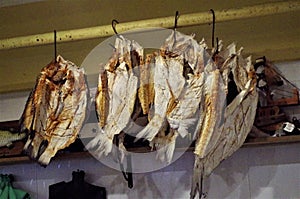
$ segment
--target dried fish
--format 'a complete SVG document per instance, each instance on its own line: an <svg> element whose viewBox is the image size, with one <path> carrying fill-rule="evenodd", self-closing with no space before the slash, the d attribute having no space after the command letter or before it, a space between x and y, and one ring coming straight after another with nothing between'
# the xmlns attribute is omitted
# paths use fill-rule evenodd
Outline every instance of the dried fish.
<svg viewBox="0 0 300 199"><path fill-rule="evenodd" d="M191 198L194 198L198 191L200 196L202 195L202 182L203 178L208 176L220 163L223 160L227 158L239 148L244 142L253 125L256 111L258 96L256 89L256 82L254 69L251 63L251 59L249 56L245 61L239 51L237 60L235 55L227 55L230 56L221 64L221 69L223 73L222 76L224 80L230 80L225 76L231 73L235 73L234 83L239 84L240 91L228 105L223 113L219 112L223 115L223 123L214 130L220 135L213 141L215 144L205 155L198 153L195 149L195 159L194 172L191 193ZM198 142L204 134L203 132L199 135ZM241 77L238 81L237 77ZM202 143L206 144L208 143L204 142Z"/></svg>
<svg viewBox="0 0 300 199"><path fill-rule="evenodd" d="M175 148L176 143L176 139L178 135L178 132L174 130L169 128L169 125L166 120L162 128L158 133L153 139L150 143L150 146L151 148L156 150L156 158L160 160L161 162L165 162L169 165L173 157L173 155Z"/></svg>
<svg viewBox="0 0 300 199"><path fill-rule="evenodd" d="M170 88L168 84L169 73L167 64L164 61L162 56L157 56L156 58L154 72L154 83L155 81L154 88L155 93L154 104L154 114L152 119L151 120L143 130L139 132L136 136L137 139L143 138L151 141L159 131L162 127L165 119L166 118L167 110L171 96Z"/></svg>
<svg viewBox="0 0 300 199"><path fill-rule="evenodd" d="M165 59L168 64L170 69L174 75L170 75L170 78L168 82L175 83L176 86L170 86L171 97L169 103L166 116L168 124L170 127L168 131L160 131L157 135L150 143L155 146L160 146L157 154L158 159L170 162L173 156L177 136L185 137L188 133L188 130L195 129L199 116L199 104L202 99L203 85L205 77L204 72L205 63L206 65L209 61L207 58L208 56L205 49L205 43L198 44L196 40L193 39L195 35L185 35L175 31L167 38L161 50L161 54ZM181 67L171 67L177 65ZM182 74L179 77L178 74Z"/></svg>
<svg viewBox="0 0 300 199"><path fill-rule="evenodd" d="M55 155L57 151L65 148L75 141L86 117L86 110L88 106L88 91L85 79L84 69L78 67L73 63L64 59L59 55L56 59L42 69L41 73L37 80L35 88L30 95L21 118L21 131L30 133L24 148L25 152L32 158L37 159L40 164L44 165L48 165L51 159Z"/></svg>
<svg viewBox="0 0 300 199"><path fill-rule="evenodd" d="M188 133L188 128L194 125L195 125L197 120L199 115L197 114L198 116L196 116L196 111L197 113L202 97L202 92L204 81L204 75L202 72L200 75L196 76L191 74L189 80L187 80L187 85L182 92L175 107L170 114L169 113L167 117L169 124L170 122L170 128L176 130L182 136L180 137L185 137Z"/></svg>
<svg viewBox="0 0 300 199"><path fill-rule="evenodd" d="M137 43L124 38L125 37L121 36L117 38L115 44L115 51L112 58L109 61L104 68L105 73L107 74L107 78L101 74L99 76L98 90L103 90L103 85L107 86L107 90L104 95L100 96L101 92L98 92L96 99L100 98L96 103L98 118L105 116L107 122L103 123L100 122L100 131L86 147L90 149L96 148L95 153L100 158L103 154L107 155L113 151L113 142L114 136L119 134L129 123L131 114L133 113L138 87L138 77L135 73L134 67L142 64L143 54L143 48ZM104 107L100 99L105 100L108 106ZM103 84L103 76L106 82ZM114 67L111 63L117 64ZM119 147L123 146L121 142ZM117 56L114 55L118 52ZM118 61L112 60L117 59Z"/></svg>

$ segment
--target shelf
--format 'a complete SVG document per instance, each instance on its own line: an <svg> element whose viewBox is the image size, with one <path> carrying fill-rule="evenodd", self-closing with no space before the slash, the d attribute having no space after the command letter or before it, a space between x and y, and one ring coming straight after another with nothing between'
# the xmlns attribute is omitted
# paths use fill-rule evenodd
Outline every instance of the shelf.
<svg viewBox="0 0 300 199"><path fill-rule="evenodd" d="M250 147L267 146L272 145L285 144L300 143L300 135L293 135L291 136L271 137L257 138L253 138L249 139L244 143L242 147ZM0 157L0 165L9 165L13 164L30 163L35 163L35 161L24 155L16 155L12 156ZM92 156L89 152L85 151L78 152L60 151L62 152L58 152L56 156L54 157L52 161L64 159L70 159L88 157L92 157ZM133 148L129 148L128 151L132 152L141 153L146 153L151 151L152 150L148 147L137 147ZM175 150L180 151L187 151L191 152L194 151L194 147L189 147L188 149L184 148L178 148Z"/></svg>
<svg viewBox="0 0 300 199"><path fill-rule="evenodd" d="M242 145L245 147L254 146L266 145L283 144L296 143L300 142L300 135L292 135L290 136L273 137L269 136L271 137L253 138L250 139Z"/></svg>

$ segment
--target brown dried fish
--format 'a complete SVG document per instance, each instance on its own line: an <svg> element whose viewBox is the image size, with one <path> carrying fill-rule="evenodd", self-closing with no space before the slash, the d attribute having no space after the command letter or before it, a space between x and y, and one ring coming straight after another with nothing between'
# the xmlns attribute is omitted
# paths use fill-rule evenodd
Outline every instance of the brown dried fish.
<svg viewBox="0 0 300 199"><path fill-rule="evenodd" d="M152 100L149 99L153 96L153 100L154 98L153 94L152 96L150 93L150 87L153 88L153 82L150 81L150 70L152 70L151 67L155 67L152 64L154 59L153 58L153 54L147 54L146 57L145 63L144 65L140 65L140 75L139 79L140 81L140 85L138 91L138 95L141 105L143 113L144 114L148 114L149 110L149 106Z"/></svg>
<svg viewBox="0 0 300 199"><path fill-rule="evenodd" d="M202 182L203 178L208 176L220 163L223 160L227 158L239 148L241 147L252 127L255 118L258 96L256 90L256 81L253 68L250 57L245 60L244 61L240 53L239 55L240 63L243 64L233 63L239 61L238 59L224 58L224 60L229 60L231 63L225 61L222 66L223 76L222 76L226 81L228 78L224 76L229 75L235 69L236 77L240 75L242 78L238 80L234 77L234 81L240 81L239 84L240 91L230 104L228 104L225 110L222 114L224 119L222 125L219 126L214 130L220 134L214 141L214 146L204 156L196 152L195 159L193 180L190 198L194 198L198 191L200 196L202 195ZM203 134L200 134L200 140ZM248 81L244 83L246 79Z"/></svg>
<svg viewBox="0 0 300 199"><path fill-rule="evenodd" d="M99 126L102 128L105 126L107 118L109 106L108 85L108 81L107 72L108 71L104 70L99 74L99 81L98 79L99 84L98 85L96 94L95 99L95 104L98 118L99 122Z"/></svg>
<svg viewBox="0 0 300 199"><path fill-rule="evenodd" d="M24 147L25 152L32 158L37 159L40 164L44 165L48 165L51 159L55 155L57 151L65 148L75 141L85 119L88 100L88 91L85 79L84 69L78 67L73 63L63 59L60 55L55 60L42 69L41 73L37 80L35 88L30 95L21 118L21 130L29 133L28 139Z"/></svg>
<svg viewBox="0 0 300 199"><path fill-rule="evenodd" d="M226 96L224 88L223 80L220 73L218 69L209 73L206 77L204 85L204 91L205 115L202 127L198 133L198 139L196 142L195 150L195 154L201 157L205 157L208 152L213 149L220 135L219 131L216 131L219 126L222 125L223 120L223 116L224 110L226 106Z"/></svg>

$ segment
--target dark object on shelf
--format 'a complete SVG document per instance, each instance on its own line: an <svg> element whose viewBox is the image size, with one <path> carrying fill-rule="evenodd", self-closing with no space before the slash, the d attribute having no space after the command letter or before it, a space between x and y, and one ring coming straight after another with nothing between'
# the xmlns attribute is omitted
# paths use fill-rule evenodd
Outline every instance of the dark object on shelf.
<svg viewBox="0 0 300 199"><path fill-rule="evenodd" d="M291 122L285 122L283 127L283 131L288 135L300 135L300 121L295 117L293 117Z"/></svg>
<svg viewBox="0 0 300 199"><path fill-rule="evenodd" d="M60 182L49 186L49 199L106 199L106 189L103 187L96 186L88 183L84 181L84 178L85 172L81 170L79 171L73 171L72 174L72 181L68 182Z"/></svg>
<svg viewBox="0 0 300 199"><path fill-rule="evenodd" d="M254 124L258 127L266 126L270 125L285 121L286 119L286 115L279 110L281 109L277 106L272 106L274 107L259 107L258 106L255 120Z"/></svg>
<svg viewBox="0 0 300 199"><path fill-rule="evenodd" d="M260 91L260 106L272 106L291 105L295 105L299 104L299 95L298 88L281 74L277 71L275 66L269 61L264 57L256 59L255 65L254 65L257 77L257 86Z"/></svg>

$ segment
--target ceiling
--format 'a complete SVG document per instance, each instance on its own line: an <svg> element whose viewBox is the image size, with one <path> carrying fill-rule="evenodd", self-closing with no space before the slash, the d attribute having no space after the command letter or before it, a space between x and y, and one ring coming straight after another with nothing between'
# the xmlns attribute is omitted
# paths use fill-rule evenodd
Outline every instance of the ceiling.
<svg viewBox="0 0 300 199"><path fill-rule="evenodd" d="M266 0L233 0L229 1L215 0L216 1L204 0L174 1L170 0L116 0L112 1L98 0L87 0L83 1L79 0L65 1L56 0L46 1L37 1L31 0L26 3L23 1L14 1L10 4L3 2L0 7L0 40L13 37L52 32L54 29L58 31L98 26L110 24L112 19L117 19L120 23L125 22L169 16L173 16L176 10L183 14L202 12L207 12L212 8L215 10L221 10L273 2L278 1ZM252 55L253 59L263 56L265 56L272 61L279 61L300 60L300 12L290 12L282 14L216 23L216 36L223 40L225 44L236 42L239 47L243 46L245 55ZM5 50L0 50L0 76L1 82L0 89L0 93L5 93L15 91L29 90L34 87L35 80L41 69L53 59L53 45L43 45L45 46L29 47ZM107 38L94 39L79 41L58 44L58 53L63 55L66 59L70 60L80 66L85 58L93 48ZM204 37L207 41L211 41L211 26L207 24L206 25L178 28L178 31L187 34L196 33L196 39L200 40Z"/></svg>

